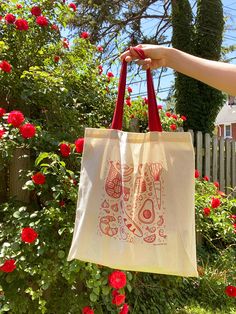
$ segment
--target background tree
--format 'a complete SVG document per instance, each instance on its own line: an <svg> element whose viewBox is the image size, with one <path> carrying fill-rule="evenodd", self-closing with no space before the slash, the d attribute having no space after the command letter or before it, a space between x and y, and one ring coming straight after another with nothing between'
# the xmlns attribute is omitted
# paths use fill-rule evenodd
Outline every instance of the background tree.
<svg viewBox="0 0 236 314"><path fill-rule="evenodd" d="M195 51L197 56L212 60L219 60L221 57L221 49L224 26L224 19L222 1L220 0L209 1L205 0L199 0L197 3L196 32L194 40L195 44ZM192 117L194 118L195 122L193 126L204 132L212 132L214 129L214 123L217 115L223 103L224 98L223 93L205 84L198 82L199 95L202 97L194 105L194 110L192 113Z"/></svg>
<svg viewBox="0 0 236 314"><path fill-rule="evenodd" d="M195 54L195 49L193 40L194 36L193 14L191 6L188 0L172 0L172 25L173 29L172 38L172 45L173 47L190 54ZM192 115L196 102L199 102L200 96L198 92L198 85L197 81L189 77L175 71L175 83L174 96L176 100L176 111L188 117L186 124L187 127L193 128L194 122L194 116Z"/></svg>
<svg viewBox="0 0 236 314"><path fill-rule="evenodd" d="M78 5L78 12L74 17L70 19L70 23L76 34L80 33L82 31L88 31L91 36L90 38L93 43L101 42L106 49L108 55L114 50L117 50L117 39L121 36L123 45L124 43L127 47L130 43L135 44L143 42L150 42L162 44L166 42L165 32L170 26L169 13L170 1L150 0L112 1L108 0L100 1L102 0L82 0L74 2ZM149 34L145 33L145 28L143 22L152 21L155 32Z"/></svg>
<svg viewBox="0 0 236 314"><path fill-rule="evenodd" d="M183 51L211 60L219 60L221 55L221 50L222 38L224 27L224 19L222 6L222 2L219 0L208 1L202 0L197 1L197 14L194 27L193 22L192 11L188 0L182 0L178 1L172 0L172 20L173 32L172 43L174 47ZM176 105L176 109L178 113L186 115L188 118L186 126L194 130L199 130L203 132L212 132L214 129L214 121L221 106L224 98L221 92L198 81L196 81L181 74L176 74L175 87Z"/></svg>

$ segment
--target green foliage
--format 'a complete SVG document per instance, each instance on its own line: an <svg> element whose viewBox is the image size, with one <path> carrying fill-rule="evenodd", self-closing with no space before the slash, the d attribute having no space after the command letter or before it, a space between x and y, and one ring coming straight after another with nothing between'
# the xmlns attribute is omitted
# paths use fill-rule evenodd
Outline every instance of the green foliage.
<svg viewBox="0 0 236 314"><path fill-rule="evenodd" d="M178 49L187 53L194 54L195 50L193 39L194 35L193 16L191 6L188 0L184 0L176 1L172 0L172 27L173 25L172 43L173 47ZM175 72L175 87L176 109L177 112L188 117L188 119L185 124L186 127L193 129L194 123L196 117L192 115L192 107L197 106L201 97L198 88L197 81L180 73Z"/></svg>
<svg viewBox="0 0 236 314"><path fill-rule="evenodd" d="M149 131L148 124L148 109L147 98L146 100L140 97L136 98L138 99L133 100L130 106L125 104L124 115L124 121L125 129L131 131L144 133ZM161 104L158 111L160 117L163 130L168 132L173 131L170 127L172 125L176 125L176 131L183 126L183 119L178 115L172 114L173 110L172 109L167 113L163 110Z"/></svg>
<svg viewBox="0 0 236 314"><path fill-rule="evenodd" d="M205 0L201 0L197 2L197 14L195 26L196 32L194 40L195 46L195 52L197 56L212 60L219 60L221 56L221 51L222 39L224 28L224 18L222 1L220 0L209 1ZM194 108L191 115L198 121L194 126L205 133L214 131L214 123L217 115L223 103L224 97L221 91L219 91L205 84L198 82L198 89L201 97L195 106L191 106Z"/></svg>

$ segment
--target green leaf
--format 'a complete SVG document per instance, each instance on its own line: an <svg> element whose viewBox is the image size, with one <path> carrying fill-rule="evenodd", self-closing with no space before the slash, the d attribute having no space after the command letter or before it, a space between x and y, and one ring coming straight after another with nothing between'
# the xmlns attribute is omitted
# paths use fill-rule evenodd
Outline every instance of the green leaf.
<svg viewBox="0 0 236 314"><path fill-rule="evenodd" d="M59 250L58 253L58 257L62 259L65 257L65 252L61 250Z"/></svg>
<svg viewBox="0 0 236 314"><path fill-rule="evenodd" d="M109 288L111 287L105 286L103 287L102 288L102 292L104 295L108 295L109 294L111 289Z"/></svg>
<svg viewBox="0 0 236 314"><path fill-rule="evenodd" d="M97 296L99 296L100 292L100 287L95 287L94 286L93 291Z"/></svg>
<svg viewBox="0 0 236 314"><path fill-rule="evenodd" d="M13 213L13 217L16 218L20 218L20 213L21 212L17 211Z"/></svg>
<svg viewBox="0 0 236 314"><path fill-rule="evenodd" d="M98 300L98 296L94 293L93 292L90 294L90 298L91 302L96 302Z"/></svg>
<svg viewBox="0 0 236 314"><path fill-rule="evenodd" d="M49 156L49 154L45 152L44 153L40 153L40 155L36 158L35 163L36 166L38 166L41 161Z"/></svg>

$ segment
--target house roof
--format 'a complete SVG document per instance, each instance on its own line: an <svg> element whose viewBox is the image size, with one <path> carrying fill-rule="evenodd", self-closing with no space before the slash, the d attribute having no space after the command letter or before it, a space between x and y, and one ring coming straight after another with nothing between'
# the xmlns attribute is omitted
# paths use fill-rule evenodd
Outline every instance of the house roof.
<svg viewBox="0 0 236 314"><path fill-rule="evenodd" d="M217 125L231 123L236 123L236 103L232 105L230 105L229 106L228 101L221 109L217 116L215 123Z"/></svg>

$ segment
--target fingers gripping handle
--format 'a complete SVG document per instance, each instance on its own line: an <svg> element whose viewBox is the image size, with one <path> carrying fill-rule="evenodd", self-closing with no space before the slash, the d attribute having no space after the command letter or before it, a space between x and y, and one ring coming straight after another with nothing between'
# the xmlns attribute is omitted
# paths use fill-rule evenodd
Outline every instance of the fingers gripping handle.
<svg viewBox="0 0 236 314"><path fill-rule="evenodd" d="M158 111L153 81L150 68L146 71L147 83L148 105L149 128L150 131L157 131L161 132L162 128ZM123 115L124 105L124 101L126 85L127 69L127 62L124 60L122 63L118 88L118 95L116 103L116 106L114 114L111 128L114 129L121 130L122 128ZM144 51L140 48L134 47L135 51L141 59L145 59Z"/></svg>

